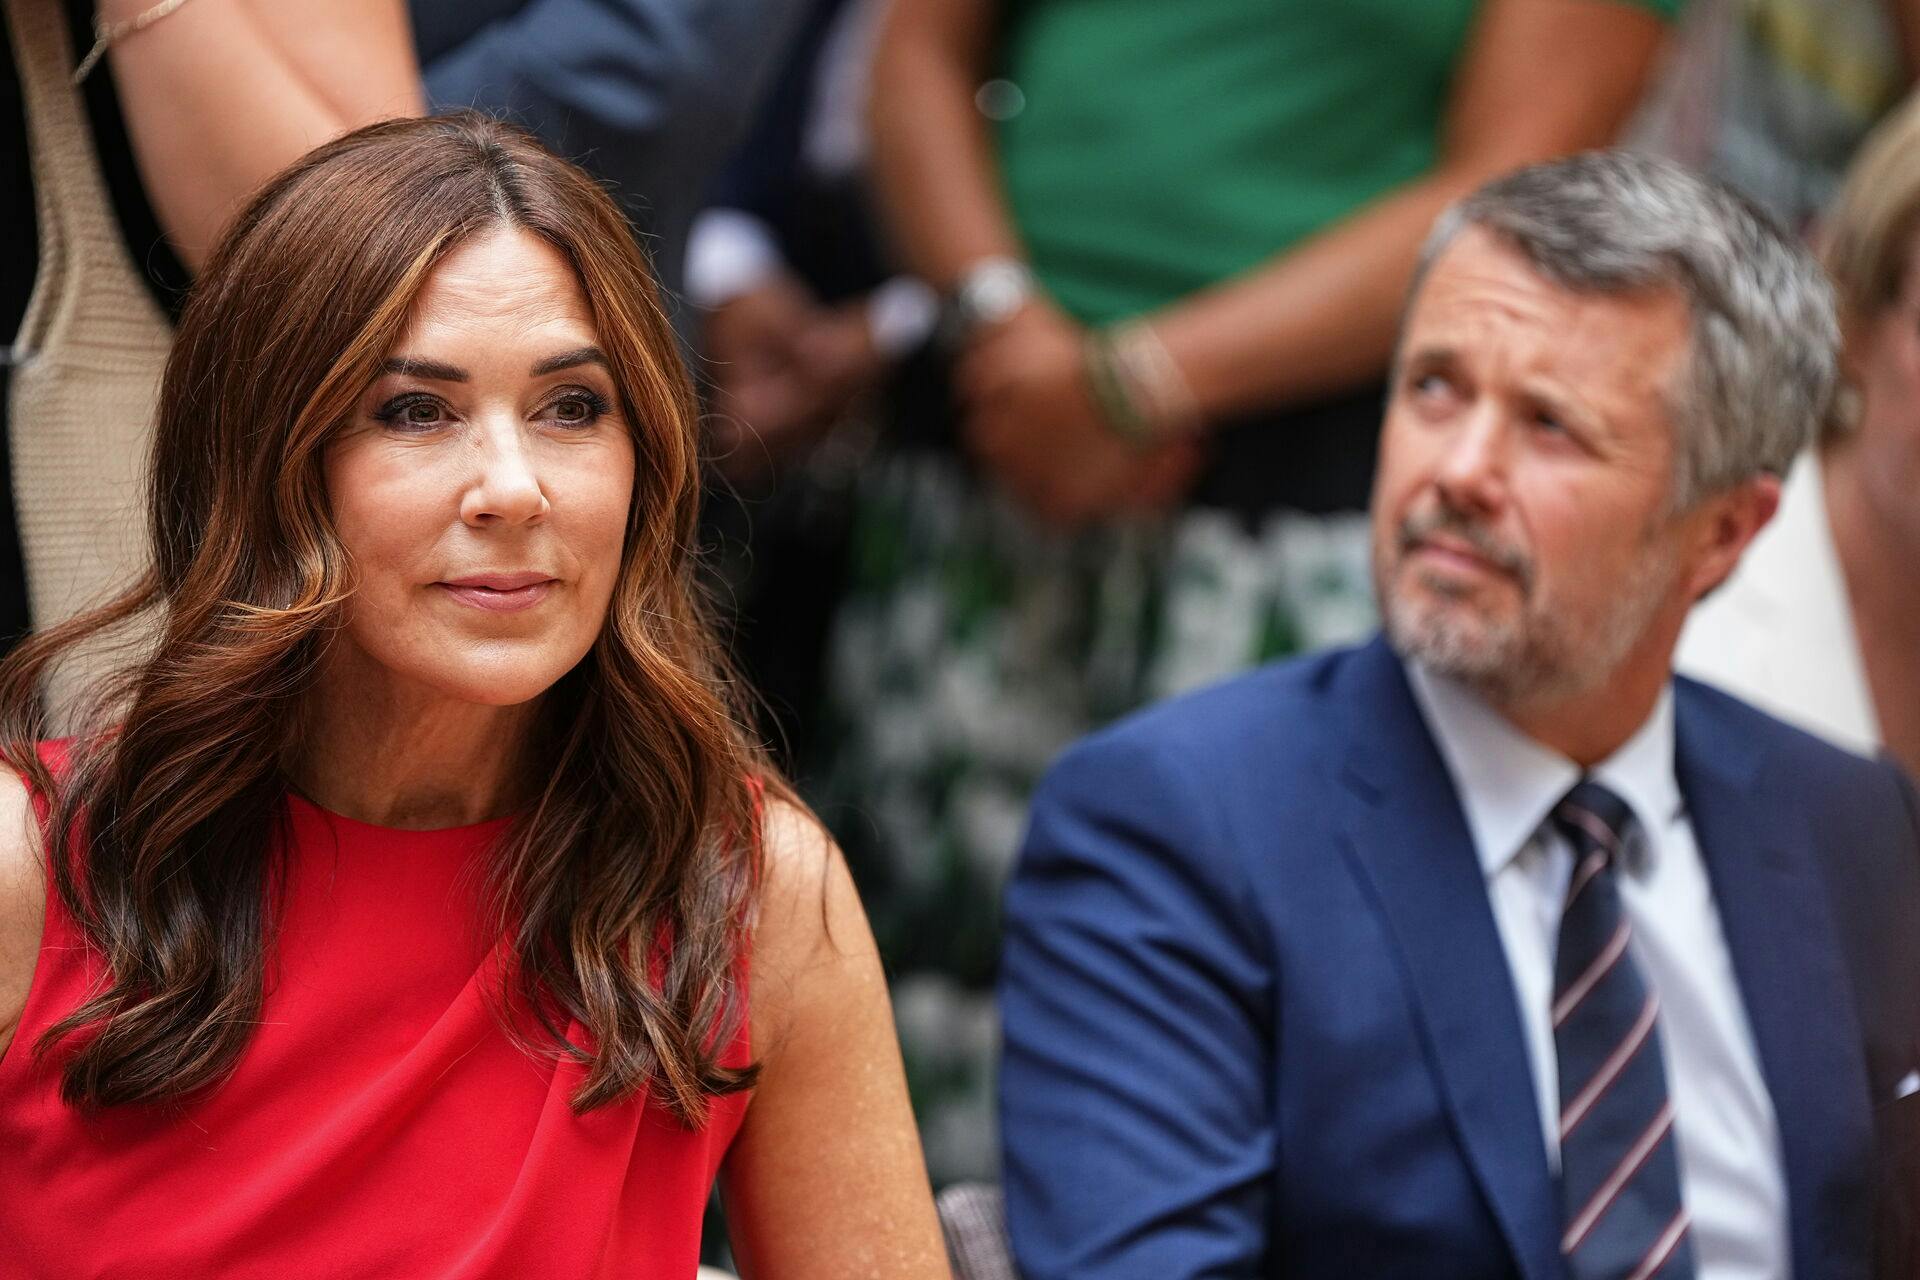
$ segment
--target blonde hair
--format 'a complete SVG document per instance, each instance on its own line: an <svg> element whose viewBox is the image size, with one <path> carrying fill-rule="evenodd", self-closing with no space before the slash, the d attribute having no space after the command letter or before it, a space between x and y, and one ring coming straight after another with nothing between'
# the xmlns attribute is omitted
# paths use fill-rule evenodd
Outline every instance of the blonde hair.
<svg viewBox="0 0 1920 1280"><path fill-rule="evenodd" d="M1908 253L1912 232L1920 221L1920 92L1914 93L1867 137L1853 162L1826 225L1824 259L1837 290L1843 313L1851 320L1868 318L1897 298L1909 266Z"/></svg>
<svg viewBox="0 0 1920 1280"><path fill-rule="evenodd" d="M1920 92L1915 92L1868 135L1855 157L1822 231L1822 258L1835 287L1843 327L1849 334L1898 299L1911 263L1909 257L1913 233L1920 224ZM1829 443L1848 434L1859 417L1860 398L1851 376L1843 373L1844 391L1822 430L1822 440Z"/></svg>

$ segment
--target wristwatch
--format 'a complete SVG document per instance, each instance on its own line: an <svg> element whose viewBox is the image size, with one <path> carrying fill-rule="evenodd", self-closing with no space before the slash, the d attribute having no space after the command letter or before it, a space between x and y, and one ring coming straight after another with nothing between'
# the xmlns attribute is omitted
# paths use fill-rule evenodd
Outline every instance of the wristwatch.
<svg viewBox="0 0 1920 1280"><path fill-rule="evenodd" d="M943 325L947 339L956 345L962 344L981 330L1011 319L1034 297L1037 288L1034 276L1026 264L1012 257L994 256L978 260L964 270L947 300Z"/></svg>

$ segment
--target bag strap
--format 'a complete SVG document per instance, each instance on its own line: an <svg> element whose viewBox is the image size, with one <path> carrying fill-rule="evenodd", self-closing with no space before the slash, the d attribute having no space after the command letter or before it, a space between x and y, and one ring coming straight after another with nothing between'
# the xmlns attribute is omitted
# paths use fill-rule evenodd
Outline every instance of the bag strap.
<svg viewBox="0 0 1920 1280"><path fill-rule="evenodd" d="M120 233L98 159L81 90L71 81L75 64L62 0L3 0L20 83L34 185L40 262L30 300L11 354L11 363L23 364L57 341L57 334L83 324L88 331L134 339L136 329L148 334L156 323L164 331L168 324L138 273Z"/></svg>

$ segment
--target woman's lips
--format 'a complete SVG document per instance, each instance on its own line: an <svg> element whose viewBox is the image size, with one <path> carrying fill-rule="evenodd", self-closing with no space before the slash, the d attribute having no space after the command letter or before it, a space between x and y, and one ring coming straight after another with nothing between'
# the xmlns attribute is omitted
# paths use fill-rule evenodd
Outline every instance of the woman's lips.
<svg viewBox="0 0 1920 1280"><path fill-rule="evenodd" d="M553 579L538 579L519 585L491 586L475 580L464 580L457 582L441 582L434 584L459 603L493 612L516 612L531 608L544 600L557 581Z"/></svg>

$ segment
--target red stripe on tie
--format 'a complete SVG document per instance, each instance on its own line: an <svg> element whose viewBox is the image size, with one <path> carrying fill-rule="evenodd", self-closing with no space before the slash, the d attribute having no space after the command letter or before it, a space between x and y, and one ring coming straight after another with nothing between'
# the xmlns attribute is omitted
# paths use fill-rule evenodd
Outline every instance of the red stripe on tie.
<svg viewBox="0 0 1920 1280"><path fill-rule="evenodd" d="M1689 1224L1689 1215L1684 1205L1662 1234L1655 1242L1634 1272L1630 1275L1629 1280L1650 1280L1669 1260L1688 1230Z"/></svg>
<svg viewBox="0 0 1920 1280"><path fill-rule="evenodd" d="M1571 907L1594 877L1607 865L1609 858L1605 851L1596 851L1588 856L1576 870L1571 886L1567 894L1563 910Z"/></svg>
<svg viewBox="0 0 1920 1280"><path fill-rule="evenodd" d="M1593 988L1614 966L1625 952L1630 934L1629 922L1623 914L1613 936L1580 977L1570 984L1555 1002L1552 1012L1553 1025L1557 1030L1576 1009Z"/></svg>
<svg viewBox="0 0 1920 1280"><path fill-rule="evenodd" d="M1621 1044L1597 1070L1587 1085L1562 1111L1559 1136L1563 1142L1614 1082L1650 1034L1656 1020L1658 1005L1657 997L1650 992L1639 1017Z"/></svg>
<svg viewBox="0 0 1920 1280"><path fill-rule="evenodd" d="M1570 1255L1578 1249L1633 1176L1646 1161L1673 1124L1673 1105L1669 1099L1607 1180L1597 1191L1566 1231L1561 1242L1562 1255Z"/></svg>
<svg viewBox="0 0 1920 1280"><path fill-rule="evenodd" d="M1555 814L1578 825L1604 849L1610 857L1618 857L1621 851L1617 834L1596 815L1576 804L1562 801Z"/></svg>

